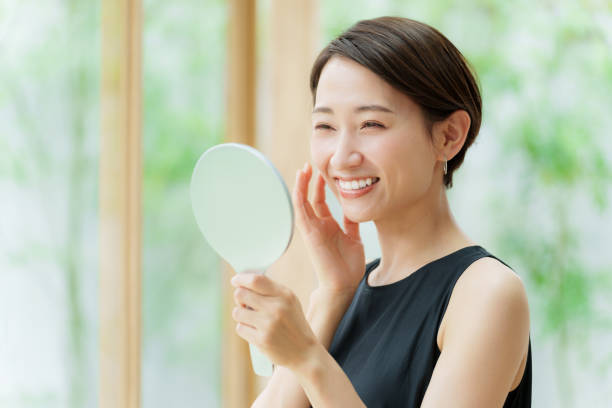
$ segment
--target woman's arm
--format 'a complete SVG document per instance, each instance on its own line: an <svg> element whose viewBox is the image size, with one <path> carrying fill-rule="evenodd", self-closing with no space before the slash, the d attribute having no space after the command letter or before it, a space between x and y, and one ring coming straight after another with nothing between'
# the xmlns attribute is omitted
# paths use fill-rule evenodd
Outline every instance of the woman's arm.
<svg viewBox="0 0 612 408"><path fill-rule="evenodd" d="M435 367L421 406L422 408L455 407L501 407L519 374L529 341L529 312L527 298L523 284L519 277L511 270L492 258L483 258L473 263L462 275L454 288L445 316L446 326L442 331L442 351Z"/></svg>
<svg viewBox="0 0 612 408"><path fill-rule="evenodd" d="M312 203L308 199L308 185L313 173L312 167L307 162L303 169L297 171L292 197L297 226L301 233L317 276L319 288L313 292L305 319L307 323L304 329L313 333L326 351L329 347L338 324L351 301L356 289L364 274L365 254L359 231L359 224L344 217L344 232L330 212L325 199L325 180L320 173L316 179ZM265 389L253 404L254 408L283 407L308 407L308 401L293 372L278 364ZM284 352L301 354L302 350L295 347L295 338L292 338ZM242 328L242 337L255 336L255 332ZM290 303L296 303L288 297L285 290L277 292ZM268 326L260 322L261 330L270 333ZM274 318L278 311L274 311L272 315L262 319ZM254 323L258 318L251 314ZM292 332L292 336L299 338L298 334ZM261 314L266 314L264 306ZM281 345L276 351L283 350Z"/></svg>
<svg viewBox="0 0 612 408"><path fill-rule="evenodd" d="M311 294L309 306L306 317L325 352L330 346L337 327L353 297L353 290L343 293L333 292L317 289ZM310 403L300 384L299 379L291 370L281 366L275 366L274 372L264 389L253 404L252 408L296 407L294 408L308 407Z"/></svg>
<svg viewBox="0 0 612 408"><path fill-rule="evenodd" d="M304 361L304 365L297 367L293 369L298 380L314 408L335 408L339 407L366 408L347 376L335 360L319 342L310 352L310 357Z"/></svg>

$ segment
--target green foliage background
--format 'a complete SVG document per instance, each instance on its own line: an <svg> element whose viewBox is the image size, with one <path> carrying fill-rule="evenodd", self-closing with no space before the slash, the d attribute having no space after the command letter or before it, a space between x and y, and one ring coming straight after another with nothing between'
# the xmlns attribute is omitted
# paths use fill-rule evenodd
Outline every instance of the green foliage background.
<svg viewBox="0 0 612 408"><path fill-rule="evenodd" d="M219 406L221 318L218 267L218 259L199 232L191 211L189 188L191 173L200 154L209 147L222 141L225 105L224 89L226 5L221 1L198 2L194 1L170 2L147 0L144 4L145 17L144 34L144 246L144 285L143 308L144 323L143 350L143 407L191 406Z"/></svg>

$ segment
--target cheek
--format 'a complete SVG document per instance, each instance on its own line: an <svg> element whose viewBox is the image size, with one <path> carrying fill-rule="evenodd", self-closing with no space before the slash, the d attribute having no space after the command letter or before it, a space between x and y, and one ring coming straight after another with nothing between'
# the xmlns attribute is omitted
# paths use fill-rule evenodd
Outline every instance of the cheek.
<svg viewBox="0 0 612 408"><path fill-rule="evenodd" d="M394 138L380 138L368 148L372 158L376 160L378 165L385 167L400 167L404 166L408 154L410 153L406 147L405 141Z"/></svg>
<svg viewBox="0 0 612 408"><path fill-rule="evenodd" d="M421 189L421 184L428 184L428 175L431 171L428 164L431 160L431 152L427 147L420 135L412 135L409 133L405 133L398 137L390 138L378 147L378 156L382 163L388 163L387 171L391 172L390 177L400 190L411 190L412 188Z"/></svg>
<svg viewBox="0 0 612 408"><path fill-rule="evenodd" d="M331 146L329 142L315 136L311 136L310 143L311 158L313 163L317 168L325 170L329 161L333 154L333 146Z"/></svg>

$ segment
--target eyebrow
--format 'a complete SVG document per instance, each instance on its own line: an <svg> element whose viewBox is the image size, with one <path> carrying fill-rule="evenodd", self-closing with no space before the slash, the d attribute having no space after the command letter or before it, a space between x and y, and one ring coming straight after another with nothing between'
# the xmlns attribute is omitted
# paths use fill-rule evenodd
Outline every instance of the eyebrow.
<svg viewBox="0 0 612 408"><path fill-rule="evenodd" d="M395 113L391 110L383 106L374 104L372 105L366 105L357 107L355 110L357 113L369 111L374 111L390 113ZM331 108L323 106L313 108L313 113L328 113L332 114L334 112Z"/></svg>

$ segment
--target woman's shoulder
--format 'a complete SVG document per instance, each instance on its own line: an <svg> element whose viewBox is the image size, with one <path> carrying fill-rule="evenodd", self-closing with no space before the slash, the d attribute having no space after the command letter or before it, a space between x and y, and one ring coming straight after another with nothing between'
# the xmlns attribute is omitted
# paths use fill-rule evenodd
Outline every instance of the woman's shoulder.
<svg viewBox="0 0 612 408"><path fill-rule="evenodd" d="M455 290L466 292L468 296L480 293L484 290L492 292L496 295L507 294L505 295L518 294L525 294L525 290L523 282L519 275L506 264L492 256L486 256L478 259L471 263L460 276L456 283Z"/></svg>
<svg viewBox="0 0 612 408"><path fill-rule="evenodd" d="M487 256L480 258L467 267L455 284L444 318L444 332L439 340L442 347L449 332L460 332L467 327L476 326L493 330L520 333L524 333L528 338L529 328L529 309L526 291L522 279L509 267L495 258ZM475 323L474 319L479 319Z"/></svg>
<svg viewBox="0 0 612 408"><path fill-rule="evenodd" d="M528 307L525 287L520 276L504 263L495 258L487 256L480 258L467 267L458 279L452 294L459 304L457 308L464 308L466 313L472 308L482 307L493 308L508 308L517 309Z"/></svg>

